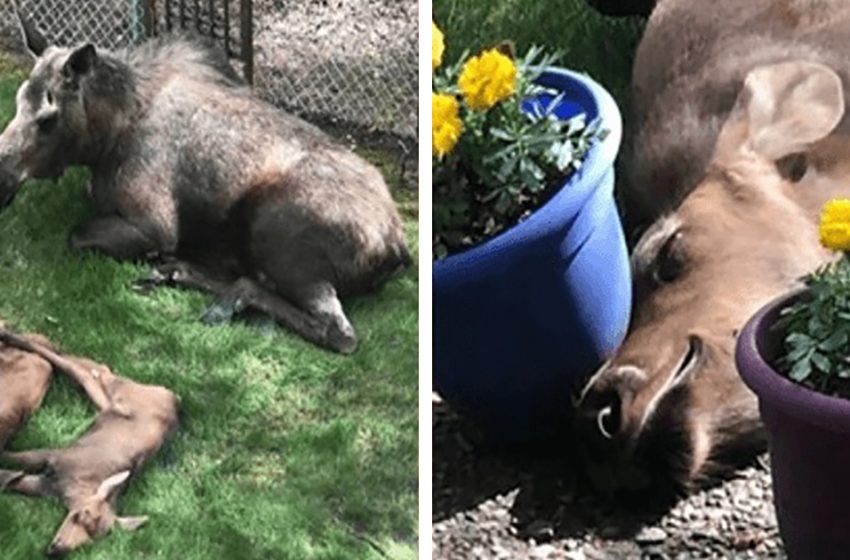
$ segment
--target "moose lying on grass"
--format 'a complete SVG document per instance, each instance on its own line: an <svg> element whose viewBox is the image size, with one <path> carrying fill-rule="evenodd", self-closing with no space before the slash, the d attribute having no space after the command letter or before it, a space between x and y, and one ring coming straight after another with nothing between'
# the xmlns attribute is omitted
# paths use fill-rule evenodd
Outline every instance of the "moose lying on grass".
<svg viewBox="0 0 850 560"><path fill-rule="evenodd" d="M46 360L36 354L18 349L14 346L0 345L0 452L4 449L6 444L40 406L50 384L52 367ZM0 328L4 328L1 321Z"/></svg>
<svg viewBox="0 0 850 560"><path fill-rule="evenodd" d="M817 222L821 206L830 198L850 195L850 138L844 100L850 83L850 3L843 0L718 0L713 2L658 0L635 58L632 89L631 142L627 145L626 180L620 191L633 226L650 224L632 252L635 298L630 334L614 358L592 377L581 395L579 414L591 474L603 488L668 496L724 469L764 448L765 440L755 397L738 378L732 357L738 331L759 307L798 284L801 277L832 257L819 246ZM648 2L593 0L621 11L640 12Z"/></svg>
<svg viewBox="0 0 850 560"><path fill-rule="evenodd" d="M35 496L54 496L63 500L69 512L47 551L49 555L61 555L77 548L95 538L103 536L116 524L126 529L136 529L147 520L143 517L120 517L117 513L117 499L129 480L159 449L178 423L178 399L172 392L162 387L141 384L113 374L107 367L83 358L65 356L52 350L42 341L29 337L25 338L0 328L0 342L19 349L36 359L52 367L70 376L86 393L99 412L92 426L77 442L65 449L6 452L0 453L0 462L13 465L20 470L0 470L0 488Z"/></svg>
<svg viewBox="0 0 850 560"><path fill-rule="evenodd" d="M8 205L26 178L58 178L69 165L86 165L92 172L90 194L99 216L74 230L69 241L74 249L99 251L118 259L165 259L151 283L171 283L213 291L220 299L205 317L210 321L227 318L247 307L259 309L314 343L342 353L354 352L358 340L338 298L372 291L411 262L400 217L380 172L313 126L260 100L239 79L224 56L214 49L179 39L154 40L134 49L110 52L87 45L72 49L52 47L27 20L21 19L25 42L36 63L30 75L17 92L17 113L0 137L0 207Z"/></svg>

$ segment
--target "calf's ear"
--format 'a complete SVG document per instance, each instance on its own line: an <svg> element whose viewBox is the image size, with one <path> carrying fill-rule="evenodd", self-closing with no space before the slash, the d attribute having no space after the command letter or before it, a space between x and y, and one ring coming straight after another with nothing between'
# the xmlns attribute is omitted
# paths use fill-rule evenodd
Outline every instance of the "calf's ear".
<svg viewBox="0 0 850 560"><path fill-rule="evenodd" d="M111 476L103 481L96 492L97 497L103 500L107 500L111 498L114 493L119 490L121 486L125 483L131 474L131 470L125 470Z"/></svg>
<svg viewBox="0 0 850 560"><path fill-rule="evenodd" d="M812 144L825 138L836 128L844 116L845 105L842 81L836 72L823 64L798 60L764 66L754 69L748 74L729 119L721 132L718 142L718 154L728 153L734 147L746 149L768 159L776 161L789 155L806 151Z"/></svg>
<svg viewBox="0 0 850 560"><path fill-rule="evenodd" d="M25 476L25 473L22 471L18 471L0 470L0 491L4 490L11 485L19 480Z"/></svg>
<svg viewBox="0 0 850 560"><path fill-rule="evenodd" d="M130 531L134 531L138 529L148 521L148 516L134 516L132 517L118 517L116 520L117 523L122 529Z"/></svg>

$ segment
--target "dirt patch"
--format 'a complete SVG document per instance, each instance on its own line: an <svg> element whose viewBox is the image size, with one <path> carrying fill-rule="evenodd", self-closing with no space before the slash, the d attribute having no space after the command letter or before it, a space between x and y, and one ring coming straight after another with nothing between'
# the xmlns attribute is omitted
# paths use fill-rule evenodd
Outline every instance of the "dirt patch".
<svg viewBox="0 0 850 560"><path fill-rule="evenodd" d="M406 137L416 137L418 118L418 9L416 0L314 0L303 2L262 0L255 3L255 72L258 89L276 104L296 110L301 114L330 116L375 130L380 130Z"/></svg>
<svg viewBox="0 0 850 560"><path fill-rule="evenodd" d="M507 451L476 444L475 431L436 397L433 406L433 558L444 560L476 558L502 560L520 558L570 560L785 558L774 512L771 482L764 456L753 466L740 470L735 477L689 496L664 513L624 511L603 503L587 491L569 459L555 450Z"/></svg>

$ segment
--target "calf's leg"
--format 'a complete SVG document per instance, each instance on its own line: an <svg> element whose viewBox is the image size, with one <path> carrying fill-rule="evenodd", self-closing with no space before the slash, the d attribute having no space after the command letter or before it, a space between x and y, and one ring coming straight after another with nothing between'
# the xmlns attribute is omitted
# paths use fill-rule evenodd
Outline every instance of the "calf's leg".
<svg viewBox="0 0 850 560"><path fill-rule="evenodd" d="M7 452L0 453L0 461L11 463L30 473L43 471L48 465L56 451L52 450L31 450L33 451Z"/></svg>
<svg viewBox="0 0 850 560"><path fill-rule="evenodd" d="M0 341L14 347L37 354L53 366L72 378L81 386L100 412L111 406L110 401L103 388L100 378L104 376L112 376L111 372L103 366L82 358L72 358L60 355L53 350L49 345L45 345L39 337L20 336L0 327Z"/></svg>
<svg viewBox="0 0 850 560"><path fill-rule="evenodd" d="M0 490L9 490L20 493L25 495L37 497L51 494L51 488L45 476L41 475L29 475L21 471L14 471L0 470Z"/></svg>

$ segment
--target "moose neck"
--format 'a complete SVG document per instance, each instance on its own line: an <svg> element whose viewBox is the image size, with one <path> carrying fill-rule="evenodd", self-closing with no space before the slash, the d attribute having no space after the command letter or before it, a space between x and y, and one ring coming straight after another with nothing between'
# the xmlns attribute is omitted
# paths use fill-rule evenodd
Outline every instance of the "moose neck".
<svg viewBox="0 0 850 560"><path fill-rule="evenodd" d="M139 80L135 72L126 64L110 54L102 54L92 76L85 82L84 91L87 117L89 121L88 141L79 163L91 166L103 161L113 155L120 145L120 139L130 131L138 120L144 104L138 88Z"/></svg>

